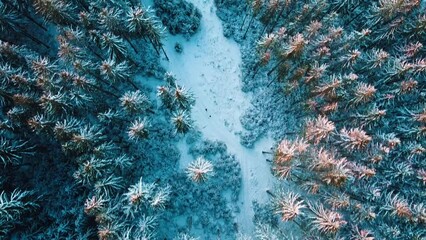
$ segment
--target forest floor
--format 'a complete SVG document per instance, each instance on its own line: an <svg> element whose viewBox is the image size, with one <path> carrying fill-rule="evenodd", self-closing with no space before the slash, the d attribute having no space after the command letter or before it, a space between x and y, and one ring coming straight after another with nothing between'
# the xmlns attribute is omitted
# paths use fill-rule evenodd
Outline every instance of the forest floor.
<svg viewBox="0 0 426 240"><path fill-rule="evenodd" d="M268 157L263 155L261 151L267 151L274 145L271 137L264 137L258 140L252 148L246 148L240 144L240 134L244 130L239 119L250 106L250 94L241 92L241 52L237 43L224 37L221 20L217 17L213 0L190 0L202 13L201 26L199 32L192 37L189 41L180 36L167 36L165 43L165 49L171 61L167 62L163 59L162 63L166 70L172 72L181 84L188 88L195 95L196 103L191 114L195 126L202 134L205 139L222 141L226 144L230 153L235 155L240 164L242 172L242 187L238 204L240 208L235 220L240 233L250 234L254 231L252 202L266 203L267 199L266 190L273 187L274 179L270 171L270 165L264 160ZM180 167L184 168L194 159L187 153L189 146L183 138L178 144L181 154ZM175 43L180 43L183 47L183 53L176 53L175 48Z"/></svg>

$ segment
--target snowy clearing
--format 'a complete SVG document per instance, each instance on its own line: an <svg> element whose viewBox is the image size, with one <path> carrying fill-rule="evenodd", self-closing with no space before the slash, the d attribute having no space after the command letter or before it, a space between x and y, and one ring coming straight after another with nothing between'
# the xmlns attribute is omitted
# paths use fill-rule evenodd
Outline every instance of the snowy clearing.
<svg viewBox="0 0 426 240"><path fill-rule="evenodd" d="M176 75L179 83L190 89L196 98L196 103L191 114L196 126L202 133L204 138L211 140L220 140L226 144L230 153L235 155L241 166L243 180L239 203L241 210L236 219L240 233L251 233L254 228L252 220L253 214L252 201L266 202L267 198L266 190L272 187L274 180L271 174L269 165L265 160L267 156L263 155L262 151L267 150L274 144L271 138L260 139L252 149L247 149L240 144L239 134L242 129L240 117L249 106L250 102L249 96L241 91L241 55L239 47L235 42L224 37L221 23L216 15L213 1L190 0L203 14L200 31L188 41L179 36L168 36L164 44L171 62L163 61L163 66L169 71ZM188 148L184 140L180 140L179 147L182 154L180 166L184 168L191 160L186 152ZM178 41L183 47L183 53L176 53L174 46Z"/></svg>

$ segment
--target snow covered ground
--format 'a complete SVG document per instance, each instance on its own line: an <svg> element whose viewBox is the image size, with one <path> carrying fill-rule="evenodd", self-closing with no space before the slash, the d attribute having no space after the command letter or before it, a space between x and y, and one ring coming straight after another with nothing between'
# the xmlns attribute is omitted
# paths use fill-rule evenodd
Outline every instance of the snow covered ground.
<svg viewBox="0 0 426 240"><path fill-rule="evenodd" d="M240 232L250 234L253 230L252 217L253 219L252 201L266 202L267 198L266 190L272 187L274 180L270 172L270 167L265 160L267 156L263 155L262 151L267 150L274 144L271 138L260 139L251 150L240 145L239 134L242 129L240 117L249 106L251 97L241 91L241 55L239 47L235 42L224 37L221 23L215 13L216 9L212 0L189 0L203 13L200 31L188 41L179 36L168 36L164 43L171 62L162 61L164 67L175 75L181 84L190 89L196 98L196 103L191 114L196 126L202 133L204 138L212 140L220 140L226 144L230 153L235 155L241 165L243 182L239 203L241 210L236 219ZM180 165L183 169L189 162L193 161L187 152L188 147L183 139L178 145L182 154ZM183 53L176 53L174 46L177 41L183 46Z"/></svg>

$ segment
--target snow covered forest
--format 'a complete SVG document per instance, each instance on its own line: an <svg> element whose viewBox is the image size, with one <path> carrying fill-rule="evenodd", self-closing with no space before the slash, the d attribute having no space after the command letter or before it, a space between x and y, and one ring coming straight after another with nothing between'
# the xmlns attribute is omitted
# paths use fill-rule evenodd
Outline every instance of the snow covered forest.
<svg viewBox="0 0 426 240"><path fill-rule="evenodd" d="M426 108L425 104L426 64L426 2L419 0L97 0L0 0L0 239L164 239L185 240L208 239L268 240L275 239L337 239L366 240L383 239L420 240L426 238Z"/></svg>

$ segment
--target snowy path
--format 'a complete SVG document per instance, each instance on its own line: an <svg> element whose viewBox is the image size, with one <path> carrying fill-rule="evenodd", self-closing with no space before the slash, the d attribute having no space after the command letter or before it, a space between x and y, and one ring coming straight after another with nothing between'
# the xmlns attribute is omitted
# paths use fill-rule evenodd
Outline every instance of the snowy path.
<svg viewBox="0 0 426 240"><path fill-rule="evenodd" d="M236 219L239 229L243 233L250 234L253 230L252 216L253 218L252 201L257 200L261 202L266 201L267 197L265 190L272 186L273 181L268 164L261 152L270 148L274 142L270 139L264 138L257 142L253 149L248 149L240 145L238 133L242 128L239 118L248 107L250 103L249 96L241 91L241 72L240 68L241 60L241 55L239 47L235 42L224 37L221 23L215 13L216 9L212 0L188 0L201 10L203 17L200 32L193 36L189 42L178 36L169 36L165 42L165 48L170 57L170 62L163 61L164 67L175 75L181 84L190 89L196 97L196 104L193 109L192 116L196 126L202 133L206 139L222 141L226 144L230 153L235 155L241 166L243 182L242 189L239 200L241 210ZM182 154L180 165L183 169L192 160L186 152L188 148L184 140L178 144ZM183 53L177 54L174 49L175 42L183 44Z"/></svg>

